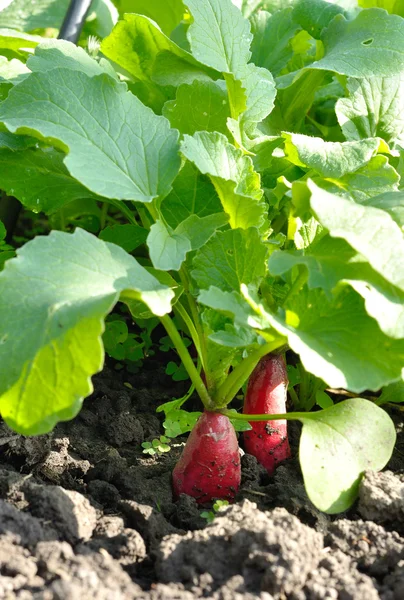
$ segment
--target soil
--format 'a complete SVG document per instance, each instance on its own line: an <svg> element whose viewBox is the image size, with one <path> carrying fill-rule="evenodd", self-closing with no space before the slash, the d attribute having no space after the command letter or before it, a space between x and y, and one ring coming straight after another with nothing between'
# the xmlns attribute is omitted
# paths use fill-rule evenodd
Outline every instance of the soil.
<svg viewBox="0 0 404 600"><path fill-rule="evenodd" d="M251 455L242 455L242 486L235 505L221 510L209 525L193 499L184 495L174 502L171 490L171 472L185 440L176 440L169 453L153 458L142 453L141 443L162 435L161 417L154 412L157 405L183 393L156 364L135 375L107 367L94 380L95 391L74 421L60 424L52 434L35 438L19 437L0 422L0 599L13 600L190 600L197 597L218 600L377 600L404 600L404 426L397 420L399 436L396 453L384 473L367 473L361 485L359 502L347 513L332 518L317 511L306 496L297 459L298 425L290 428L294 458L278 468L271 479Z"/></svg>

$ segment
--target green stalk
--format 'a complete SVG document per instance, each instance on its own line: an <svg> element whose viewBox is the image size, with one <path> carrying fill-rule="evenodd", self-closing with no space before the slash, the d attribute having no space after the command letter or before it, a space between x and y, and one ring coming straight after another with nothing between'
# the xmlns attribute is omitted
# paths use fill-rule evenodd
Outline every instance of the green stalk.
<svg viewBox="0 0 404 600"><path fill-rule="evenodd" d="M288 390L289 393L291 397L295 407L299 406L299 403L300 405L299 399L295 390L292 386Z"/></svg>
<svg viewBox="0 0 404 600"><path fill-rule="evenodd" d="M173 308L175 313L176 310L181 318L182 318L188 329L198 354L198 357L202 355L199 341L199 337L197 331L191 318L186 310L180 301L177 301Z"/></svg>
<svg viewBox="0 0 404 600"><path fill-rule="evenodd" d="M195 388L204 406L208 410L212 410L214 406L203 381L176 327L169 315L164 315L160 320L172 341Z"/></svg>
<svg viewBox="0 0 404 600"><path fill-rule="evenodd" d="M107 202L103 202L101 210L100 225L100 229L104 229L105 228L106 220L108 213L108 209L109 207Z"/></svg>
<svg viewBox="0 0 404 600"><path fill-rule="evenodd" d="M107 199L104 201L115 207L123 213L126 217L130 223L137 226L138 224L132 212L127 206L124 201L116 201L111 199Z"/></svg>
<svg viewBox="0 0 404 600"><path fill-rule="evenodd" d="M235 396L238 391L247 380L262 357L285 345L287 338L279 337L273 341L265 344L253 352L236 367L230 374L219 388L215 397L215 406L218 408L222 408L228 405Z"/></svg>
<svg viewBox="0 0 404 600"><path fill-rule="evenodd" d="M200 315L194 298L189 290L189 283L187 274L183 265L179 272L180 279L183 286L191 313L191 317L199 340L199 347L198 352L202 363L202 367L204 371L208 388L210 387L210 375L208 372L208 368L207 351L206 340L201 321Z"/></svg>
<svg viewBox="0 0 404 600"><path fill-rule="evenodd" d="M284 306L289 299L294 295L299 292L308 279L308 274L306 270L302 270L297 277L293 283L283 301L282 305Z"/></svg>
<svg viewBox="0 0 404 600"><path fill-rule="evenodd" d="M291 421L295 420L299 420L316 419L316 413L298 412L294 412L278 414L252 414L236 413L233 411L226 409L221 409L220 413L230 418L235 420L252 422L253 421L264 421L287 420Z"/></svg>

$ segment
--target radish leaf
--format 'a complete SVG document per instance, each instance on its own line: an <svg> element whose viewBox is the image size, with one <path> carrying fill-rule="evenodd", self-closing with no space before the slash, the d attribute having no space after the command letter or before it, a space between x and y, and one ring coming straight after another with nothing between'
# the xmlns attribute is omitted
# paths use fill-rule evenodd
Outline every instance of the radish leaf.
<svg viewBox="0 0 404 600"><path fill-rule="evenodd" d="M302 418L303 428L300 441L299 454L306 490L310 499L321 511L331 514L346 511L356 499L361 477L366 470L381 470L389 460L396 441L395 427L388 415L373 403L359 398L347 400L321 411L310 414L310 418Z"/></svg>

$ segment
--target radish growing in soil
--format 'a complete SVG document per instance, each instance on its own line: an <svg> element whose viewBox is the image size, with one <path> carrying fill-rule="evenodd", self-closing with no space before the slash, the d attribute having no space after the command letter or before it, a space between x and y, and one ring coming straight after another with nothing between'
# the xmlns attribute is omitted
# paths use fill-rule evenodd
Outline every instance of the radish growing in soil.
<svg viewBox="0 0 404 600"><path fill-rule="evenodd" d="M241 474L240 458L237 438L234 428L227 417L217 412L204 411L190 434L180 459L174 469L173 474L173 484L174 494L178 497L182 492L195 497L198 503L202 504L216 499L233 500L240 484Z"/></svg>
<svg viewBox="0 0 404 600"><path fill-rule="evenodd" d="M270 472L289 454L285 421L295 419L303 423L299 453L306 488L315 505L329 512L345 510L355 499L364 470L384 468L394 447L395 429L385 410L362 398L352 398L321 411L285 413L286 373L279 357L268 356L289 345L306 369L329 386L359 394L401 381L404 361L404 326L398 315L404 292L404 243L399 216L403 196L394 191L403 175L387 153L379 157L380 140L373 138L356 140L354 108L369 87L379 102L383 78L402 76L404 60L390 60L386 40L404 57L404 19L377 8L353 11L352 18L328 13L321 24L322 59L309 48L295 77L291 78L289 59L272 74L278 49L266 43L267 31L250 25L254 9L239 10L231 0L182 0L189 17L187 49L177 46L167 27L170 2L161 3L157 22L137 14L127 15L101 43L101 52L110 62L95 60L65 42L44 39L16 76L8 80L6 55L7 89L0 105L1 144L0 191L17 198L32 212L58 215L61 229L70 229L90 216L96 236L78 227L73 234L58 230L36 238L15 251L1 243L7 233L0 222L0 414L7 424L23 435L40 435L76 415L84 397L91 393L90 378L103 367L104 349L100 339L106 316L120 300L138 324L157 316L169 335L205 411L190 437L174 476L174 492L187 491L198 499L233 498L239 481L238 443L227 417L243 424L259 422L245 437L247 450L256 454ZM318 30L315 13L297 6L280 15L295 22L298 36ZM227 409L252 374L243 415ZM334 120L348 140L335 142L324 100L333 97ZM178 435L190 430L179 409L169 413ZM346 87L331 85L327 73L348 79ZM140 31L154 43L125 43ZM55 183L55 168L64 172L72 185ZM192 340L196 356L191 356L181 334ZM122 71L139 84L129 85L119 79ZM366 87L351 83L360 75ZM389 133L384 142L398 144ZM75 201L73 213L63 207ZM373 244L375 223L381 224ZM84 219L78 220L82 199ZM348 48L350 61L341 60ZM313 109L317 136L313 137Z"/></svg>
<svg viewBox="0 0 404 600"><path fill-rule="evenodd" d="M262 358L250 376L244 402L244 413L257 414L277 414L286 413L286 406L288 379L285 362L282 356L271 354ZM252 429L244 433L244 446L247 452L253 455L267 470L271 476L277 465L291 456L290 448L287 433L287 420L272 421L251 422Z"/></svg>

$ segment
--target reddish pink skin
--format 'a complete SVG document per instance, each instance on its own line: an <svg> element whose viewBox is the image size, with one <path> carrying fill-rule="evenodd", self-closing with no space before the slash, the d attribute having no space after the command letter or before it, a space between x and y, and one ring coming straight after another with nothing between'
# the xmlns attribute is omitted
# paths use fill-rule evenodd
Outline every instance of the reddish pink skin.
<svg viewBox="0 0 404 600"><path fill-rule="evenodd" d="M285 363L281 355L267 355L261 359L249 379L244 405L243 412L249 414L281 414L286 412L286 405L288 378ZM273 421L251 422L252 430L244 432L244 449L255 457L267 470L271 476L278 465L291 456L290 448L287 436L287 421L283 420Z"/></svg>
<svg viewBox="0 0 404 600"><path fill-rule="evenodd" d="M199 504L208 503L215 499L225 499L229 501L233 501L240 484L241 474L239 447L235 431L228 418L218 413L205 411L198 420L188 439L181 456L173 471L173 487L175 498L183 493L193 496Z"/></svg>

